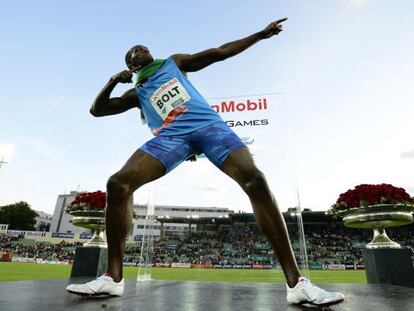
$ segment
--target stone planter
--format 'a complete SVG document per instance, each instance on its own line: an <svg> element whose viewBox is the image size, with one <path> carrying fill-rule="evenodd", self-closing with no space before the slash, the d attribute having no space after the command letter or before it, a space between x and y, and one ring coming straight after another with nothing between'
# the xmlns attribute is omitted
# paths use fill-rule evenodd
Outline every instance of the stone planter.
<svg viewBox="0 0 414 311"><path fill-rule="evenodd" d="M90 240L83 244L83 246L88 247L94 247L107 248L107 243L105 239L104 232L106 226L105 223L105 211L74 211L69 213L73 217L72 221L73 225L84 228L93 230L94 235Z"/></svg>
<svg viewBox="0 0 414 311"><path fill-rule="evenodd" d="M387 236L385 229L386 228L410 224L413 222L413 217L414 205L398 204L379 204L365 207L353 208L348 210L335 212L337 215L343 218L345 226L352 228L369 228L374 230L374 236L372 241L365 246L370 249L387 248L401 248L400 244L393 241Z"/></svg>

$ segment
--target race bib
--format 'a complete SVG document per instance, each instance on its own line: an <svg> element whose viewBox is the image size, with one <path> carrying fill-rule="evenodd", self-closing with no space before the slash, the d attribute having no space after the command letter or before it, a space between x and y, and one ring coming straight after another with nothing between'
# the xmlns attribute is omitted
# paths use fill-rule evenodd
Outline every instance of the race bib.
<svg viewBox="0 0 414 311"><path fill-rule="evenodd" d="M150 99L153 106L156 111L160 116L164 121L171 111L175 109L179 106L189 101L191 98L188 93L180 82L175 78L174 78L164 84L156 90Z"/></svg>

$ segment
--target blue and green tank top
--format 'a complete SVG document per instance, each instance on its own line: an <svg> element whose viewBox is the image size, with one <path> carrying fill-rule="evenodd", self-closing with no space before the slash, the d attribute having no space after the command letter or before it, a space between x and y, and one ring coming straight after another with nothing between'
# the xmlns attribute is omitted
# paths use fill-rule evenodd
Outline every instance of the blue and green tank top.
<svg viewBox="0 0 414 311"><path fill-rule="evenodd" d="M223 120L216 111L212 109L208 103L180 70L172 57L169 57L161 66L157 71L141 84L136 87L136 93L139 99L141 105L141 109L151 130L154 135L177 135L186 134L214 123Z"/></svg>

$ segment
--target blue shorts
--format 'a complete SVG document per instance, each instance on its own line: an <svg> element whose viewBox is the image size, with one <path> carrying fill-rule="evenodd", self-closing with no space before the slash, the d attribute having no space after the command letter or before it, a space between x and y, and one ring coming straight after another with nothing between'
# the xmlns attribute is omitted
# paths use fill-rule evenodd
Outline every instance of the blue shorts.
<svg viewBox="0 0 414 311"><path fill-rule="evenodd" d="M223 163L232 151L246 146L238 136L228 127L226 123L220 121L187 134L171 136L163 136L162 133L147 142L139 149L149 154L160 161L164 166L167 173L184 161L194 155L204 153L211 162L220 169Z"/></svg>

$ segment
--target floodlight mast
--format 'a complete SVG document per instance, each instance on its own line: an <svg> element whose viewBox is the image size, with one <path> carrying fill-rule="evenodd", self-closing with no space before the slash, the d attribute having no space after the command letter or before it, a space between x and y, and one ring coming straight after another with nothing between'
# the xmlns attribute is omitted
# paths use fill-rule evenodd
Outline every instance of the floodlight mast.
<svg viewBox="0 0 414 311"><path fill-rule="evenodd" d="M3 156L0 161L0 168L1 168L3 164L7 164L8 163L4 161L5 157L6 156Z"/></svg>

